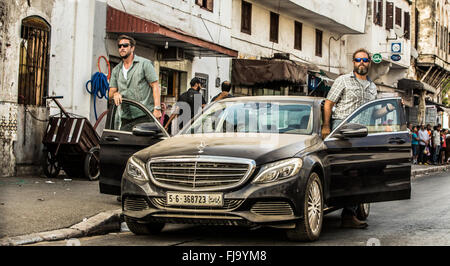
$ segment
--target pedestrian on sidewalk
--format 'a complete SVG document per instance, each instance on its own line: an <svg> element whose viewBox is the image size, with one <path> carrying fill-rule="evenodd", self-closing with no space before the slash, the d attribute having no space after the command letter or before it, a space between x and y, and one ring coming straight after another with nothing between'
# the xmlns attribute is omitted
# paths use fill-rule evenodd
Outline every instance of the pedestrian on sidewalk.
<svg viewBox="0 0 450 266"><path fill-rule="evenodd" d="M441 137L441 144L440 157L440 161L441 165L447 164L446 163L446 146L447 148L446 139L446 134L447 130L443 129L442 129L440 133L441 134L440 139Z"/></svg>
<svg viewBox="0 0 450 266"><path fill-rule="evenodd" d="M412 160L413 164L417 164L418 162L419 143L418 130L418 126L414 126L412 132L412 141L411 139L412 147L412 153L413 157Z"/></svg>
<svg viewBox="0 0 450 266"><path fill-rule="evenodd" d="M434 129L432 133L433 141L433 159L432 163L435 165L437 165L439 161L438 159L439 159L441 144L441 132L440 134L441 129L441 125L439 124L432 129Z"/></svg>
<svg viewBox="0 0 450 266"><path fill-rule="evenodd" d="M427 130L426 129L423 124L420 126L420 130L418 131L419 141L419 154L418 158L419 164L426 164L427 166L427 147L429 143L430 137Z"/></svg>

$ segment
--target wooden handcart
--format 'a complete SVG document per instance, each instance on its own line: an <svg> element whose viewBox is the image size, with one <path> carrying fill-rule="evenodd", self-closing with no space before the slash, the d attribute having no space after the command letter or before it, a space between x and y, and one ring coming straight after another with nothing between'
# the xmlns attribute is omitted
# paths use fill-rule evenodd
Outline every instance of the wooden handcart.
<svg viewBox="0 0 450 266"><path fill-rule="evenodd" d="M62 96L50 96L45 99L52 99L61 110L60 114L51 116L48 123L43 139L43 143L45 147L44 152L44 158L43 167L45 175L50 178L58 177L61 167L69 177L86 177L90 180L97 180L100 174L99 159L99 153L100 149L99 144L100 139L97 133L87 118L68 113L57 100L63 98Z"/></svg>

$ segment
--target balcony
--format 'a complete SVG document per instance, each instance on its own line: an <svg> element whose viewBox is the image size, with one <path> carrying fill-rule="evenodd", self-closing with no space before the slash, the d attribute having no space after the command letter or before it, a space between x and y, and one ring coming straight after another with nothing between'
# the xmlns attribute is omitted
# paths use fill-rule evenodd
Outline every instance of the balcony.
<svg viewBox="0 0 450 266"><path fill-rule="evenodd" d="M314 1L308 0L281 0L277 1L271 0L257 0L256 2L269 8L280 13L287 15L293 18L308 22L318 27L340 34L364 33L364 29L367 10L367 2L360 0L341 1L331 0Z"/></svg>

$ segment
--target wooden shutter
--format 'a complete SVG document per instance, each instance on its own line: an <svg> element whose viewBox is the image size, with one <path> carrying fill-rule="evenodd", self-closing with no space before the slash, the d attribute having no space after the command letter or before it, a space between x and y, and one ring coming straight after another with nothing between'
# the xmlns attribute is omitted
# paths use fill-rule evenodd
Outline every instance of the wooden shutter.
<svg viewBox="0 0 450 266"><path fill-rule="evenodd" d="M248 3L249 2L242 1L241 20L241 32L249 34L251 34L251 28L252 10L252 4Z"/></svg>
<svg viewBox="0 0 450 266"><path fill-rule="evenodd" d="M393 18L394 6L392 2L386 2L386 29L388 30L393 29Z"/></svg>
<svg viewBox="0 0 450 266"><path fill-rule="evenodd" d="M200 6L203 6L203 0L196 0L196 4Z"/></svg>
<svg viewBox="0 0 450 266"><path fill-rule="evenodd" d="M213 12L214 2L214 0L207 0L206 7L206 9L212 12Z"/></svg>
<svg viewBox="0 0 450 266"><path fill-rule="evenodd" d="M377 5L377 1L375 0L373 0L373 23L376 25L378 25L378 16Z"/></svg>
<svg viewBox="0 0 450 266"><path fill-rule="evenodd" d="M378 13L379 18L378 20L379 24L377 25L383 26L383 0L379 0L378 3L378 11L379 15Z"/></svg>
<svg viewBox="0 0 450 266"><path fill-rule="evenodd" d="M402 12L401 8L396 7L395 10L395 24L401 27L402 21Z"/></svg>
<svg viewBox="0 0 450 266"><path fill-rule="evenodd" d="M404 12L404 29L405 35L404 37L409 40L410 38L410 16L409 12Z"/></svg>
<svg viewBox="0 0 450 266"><path fill-rule="evenodd" d="M278 14L271 12L270 15L270 41L273 42L278 43L278 37L279 19L279 14Z"/></svg>
<svg viewBox="0 0 450 266"><path fill-rule="evenodd" d="M316 29L316 46L315 51L316 56L322 57L322 36L323 34L321 30Z"/></svg>
<svg viewBox="0 0 450 266"><path fill-rule="evenodd" d="M302 50L302 23L295 21L295 31L294 48L298 50Z"/></svg>

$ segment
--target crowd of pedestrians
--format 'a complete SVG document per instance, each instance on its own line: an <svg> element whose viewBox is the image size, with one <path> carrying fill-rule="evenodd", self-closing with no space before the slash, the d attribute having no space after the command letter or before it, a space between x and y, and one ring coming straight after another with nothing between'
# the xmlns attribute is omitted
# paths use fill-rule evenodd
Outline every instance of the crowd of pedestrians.
<svg viewBox="0 0 450 266"><path fill-rule="evenodd" d="M437 125L432 128L430 124L423 125L412 126L412 124L408 124L408 129L410 133L411 137L412 151L412 160L413 164L426 165L441 165L448 164L448 157L446 153L447 144L446 137L448 133L448 129L442 129L441 123Z"/></svg>

